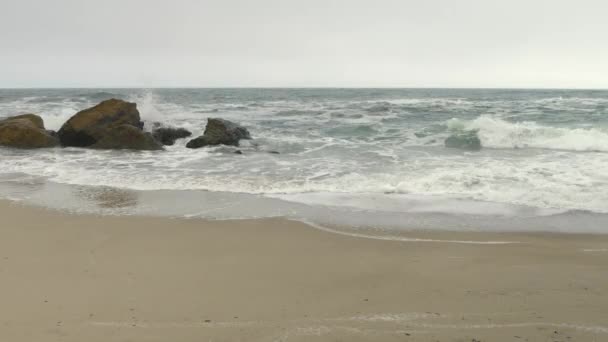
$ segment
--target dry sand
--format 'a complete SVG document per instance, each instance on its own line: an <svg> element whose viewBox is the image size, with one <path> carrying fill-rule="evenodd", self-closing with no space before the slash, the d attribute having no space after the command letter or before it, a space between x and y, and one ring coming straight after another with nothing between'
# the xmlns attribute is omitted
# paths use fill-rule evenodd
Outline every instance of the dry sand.
<svg viewBox="0 0 608 342"><path fill-rule="evenodd" d="M213 222L194 220L124 217L105 217L70 215L0 201L0 341L12 342L211 341L608 341L608 236L588 235L445 233L411 233L406 236L446 240L489 240L520 241L516 244L494 245L433 242L382 241L334 234L282 219Z"/></svg>

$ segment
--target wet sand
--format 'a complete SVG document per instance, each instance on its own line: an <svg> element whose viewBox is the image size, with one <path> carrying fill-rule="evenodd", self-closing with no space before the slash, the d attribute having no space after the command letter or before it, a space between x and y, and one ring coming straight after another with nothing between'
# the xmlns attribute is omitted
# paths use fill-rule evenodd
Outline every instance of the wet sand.
<svg viewBox="0 0 608 342"><path fill-rule="evenodd" d="M209 221L160 218L71 215L0 201L0 341L79 341L98 342L121 341L490 341L608 341L608 236L596 235L413 232L402 235L400 241L370 239L327 232L299 223L280 219L229 221ZM510 241L518 243L500 244L453 243L448 240L477 241ZM407 241L407 237L442 241Z"/></svg>

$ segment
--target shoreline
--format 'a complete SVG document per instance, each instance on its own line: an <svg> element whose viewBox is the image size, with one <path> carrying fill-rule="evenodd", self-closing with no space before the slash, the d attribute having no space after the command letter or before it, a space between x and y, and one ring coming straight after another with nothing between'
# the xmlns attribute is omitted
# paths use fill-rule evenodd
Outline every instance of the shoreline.
<svg viewBox="0 0 608 342"><path fill-rule="evenodd" d="M208 341L327 341L341 339L351 341L471 341L555 340L590 341L608 339L608 235L541 233L430 232L413 231L399 234L401 241L381 240L324 231L299 222L276 218L255 220L213 221L156 217L77 215L1 200L0 205L0 275L4 287L0 295L0 339L12 341ZM518 241L510 244L448 243L444 240L479 241Z"/></svg>
<svg viewBox="0 0 608 342"><path fill-rule="evenodd" d="M22 204L81 215L115 215L213 220L240 220L282 217L286 219L299 221L331 231L342 228L356 227L357 233L370 232L375 236L381 233L386 236L403 231L462 232L485 232L492 233L511 232L516 234L530 232L566 234L607 234L608 214L586 211L526 207L515 204L421 196L416 199L392 194L353 193L345 196L326 193L318 193L307 196L327 197L321 202L308 202L305 198L299 201L279 196L243 193L200 190L139 190L99 185L80 185L50 181L41 176L14 174L3 178L0 184L0 198Z"/></svg>

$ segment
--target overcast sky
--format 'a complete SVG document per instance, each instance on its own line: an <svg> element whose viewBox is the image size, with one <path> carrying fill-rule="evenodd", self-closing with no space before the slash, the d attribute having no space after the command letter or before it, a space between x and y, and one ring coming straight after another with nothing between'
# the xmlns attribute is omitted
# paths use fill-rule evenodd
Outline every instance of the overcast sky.
<svg viewBox="0 0 608 342"><path fill-rule="evenodd" d="M254 87L509 87L608 88L608 0L417 0L171 0L0 0L0 87L112 87L129 86L152 87L227 87L231 86Z"/></svg>

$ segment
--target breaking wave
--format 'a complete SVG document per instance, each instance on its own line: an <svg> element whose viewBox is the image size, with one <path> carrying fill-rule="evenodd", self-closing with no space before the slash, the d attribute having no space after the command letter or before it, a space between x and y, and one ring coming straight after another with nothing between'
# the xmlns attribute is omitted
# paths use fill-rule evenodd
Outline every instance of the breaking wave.
<svg viewBox="0 0 608 342"><path fill-rule="evenodd" d="M555 127L541 125L535 122L528 121L518 122L509 122L499 118L485 115L469 121L454 119L448 120L447 127L452 130L477 130L483 146L493 148L534 148L558 150L608 152L608 130L600 128L585 128Z"/></svg>

